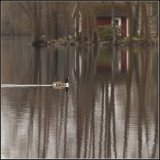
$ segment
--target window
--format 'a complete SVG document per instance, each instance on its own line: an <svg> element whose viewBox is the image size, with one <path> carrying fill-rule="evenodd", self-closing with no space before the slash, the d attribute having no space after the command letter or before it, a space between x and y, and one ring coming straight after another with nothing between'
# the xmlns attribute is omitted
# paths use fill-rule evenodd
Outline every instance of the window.
<svg viewBox="0 0 160 160"><path fill-rule="evenodd" d="M121 25L121 18L115 18L115 25L116 27L120 27ZM113 21L112 19L112 23L113 25Z"/></svg>
<svg viewBox="0 0 160 160"><path fill-rule="evenodd" d="M115 25L117 28L118 24L119 24L117 19L115 19Z"/></svg>

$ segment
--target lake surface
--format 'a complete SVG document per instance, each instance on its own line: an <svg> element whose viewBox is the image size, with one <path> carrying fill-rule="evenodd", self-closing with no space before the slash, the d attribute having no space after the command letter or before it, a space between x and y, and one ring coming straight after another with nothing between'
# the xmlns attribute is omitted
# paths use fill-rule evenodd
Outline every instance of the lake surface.
<svg viewBox="0 0 160 160"><path fill-rule="evenodd" d="M159 153L158 130L158 49L155 47L91 47L55 47L35 48L28 44L30 40L26 38L15 38L5 37L2 39L1 66L1 133L1 154L2 158L97 158L158 158ZM55 89L51 86L38 86L41 85L50 85L54 81L64 80L68 75L71 79L69 80L70 86L68 89ZM25 86L27 85L38 85L36 86Z"/></svg>

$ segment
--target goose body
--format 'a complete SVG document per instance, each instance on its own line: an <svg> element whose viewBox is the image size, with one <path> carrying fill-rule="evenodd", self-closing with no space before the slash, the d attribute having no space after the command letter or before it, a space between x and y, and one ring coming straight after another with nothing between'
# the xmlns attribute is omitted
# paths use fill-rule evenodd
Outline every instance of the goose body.
<svg viewBox="0 0 160 160"><path fill-rule="evenodd" d="M67 77L65 82L61 81L53 82L52 84L54 88L61 89L66 88L64 87L69 87L69 85L68 80L71 78Z"/></svg>

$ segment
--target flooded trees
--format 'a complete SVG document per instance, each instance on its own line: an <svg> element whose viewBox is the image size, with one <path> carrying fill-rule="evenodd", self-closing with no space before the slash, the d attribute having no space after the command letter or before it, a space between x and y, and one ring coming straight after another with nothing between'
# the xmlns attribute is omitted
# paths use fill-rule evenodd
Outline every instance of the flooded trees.
<svg viewBox="0 0 160 160"><path fill-rule="evenodd" d="M58 39L58 28L57 19L58 3L56 2L40 2L34 1L36 2L22 2L20 3L20 7L24 10L28 17L31 28L33 40L32 43L34 45L41 45L42 42L43 44L42 36L41 38L42 30L42 23L43 17L45 14L46 18L46 23L45 33L47 34L47 38L50 38L52 32L54 34L52 35L53 39ZM42 5L42 3L44 4L46 5ZM44 10L46 7L46 11ZM43 16L42 14L43 11Z"/></svg>
<svg viewBox="0 0 160 160"><path fill-rule="evenodd" d="M89 42L93 42L100 41L100 38L98 33L96 17L94 13L92 8L92 4L85 2L77 2L75 7L74 12L72 16L75 20L75 34L76 40L80 40L83 41L87 40Z"/></svg>
<svg viewBox="0 0 160 160"><path fill-rule="evenodd" d="M133 32L133 36L136 36L137 38L138 34L139 22L139 18L140 10L139 12L140 8L140 3L136 2L134 3L136 3L135 6L135 12L134 23Z"/></svg>
<svg viewBox="0 0 160 160"><path fill-rule="evenodd" d="M141 23L140 36L145 38L149 38L150 37L149 32L150 34L149 27L149 20L148 22L149 18L147 12L148 4L143 2L140 3L141 9L141 17L140 21Z"/></svg>
<svg viewBox="0 0 160 160"><path fill-rule="evenodd" d="M79 2L77 2L74 9L74 14L73 12L72 18L74 18L75 22L74 21L75 29L75 36L76 40L79 40L79 25L80 27L79 23L80 19L80 14L79 10L80 10L79 6ZM83 19L83 18L82 17L82 19Z"/></svg>
<svg viewBox="0 0 160 160"><path fill-rule="evenodd" d="M87 39L86 34L87 34L86 31L86 23L85 25L86 21L86 15L87 17L86 13L86 9L83 7L85 7L84 4L81 3L80 6L80 10L82 11L81 15L82 13L82 19L81 20L82 26L82 30L83 32L81 34L81 41L85 41Z"/></svg>
<svg viewBox="0 0 160 160"><path fill-rule="evenodd" d="M132 3L130 2L125 2L128 13L129 23L129 38L132 39L133 35L133 31L134 27L133 29L134 15L132 5Z"/></svg>
<svg viewBox="0 0 160 160"><path fill-rule="evenodd" d="M56 2L46 2L30 1L24 2L13 3L13 5L10 3L3 5L5 9L5 14L2 15L4 25L3 30L4 34L12 35L16 34L17 35L32 35L32 41L34 45L47 45L51 43L61 44L65 44L67 43L72 45L80 43L84 43L89 45L92 43L100 43L108 46L111 40L114 45L116 41L122 43L124 37L129 37L130 40L134 40L133 38L141 37L146 43L146 39L152 38L153 34L158 35L158 10L157 3L153 2L89 2L62 2L64 3ZM105 31L102 35L105 35L105 39L101 36L101 27L105 28L110 27L109 29ZM27 14L20 14L25 12ZM157 38L155 43L157 43ZM128 41L125 42L128 44Z"/></svg>
<svg viewBox="0 0 160 160"><path fill-rule="evenodd" d="M64 8L65 22L65 37L68 41L69 37L69 3L67 2L65 2Z"/></svg>
<svg viewBox="0 0 160 160"><path fill-rule="evenodd" d="M22 2L20 4L21 8L25 11L29 19L31 25L33 40L33 45L35 45L41 42L41 36L40 38L41 32L41 13L42 15L41 10L42 6L41 5L42 2L38 2L36 1L34 2L24 2L26 3Z"/></svg>
<svg viewBox="0 0 160 160"><path fill-rule="evenodd" d="M100 37L98 31L97 24L96 15L95 15L91 4L89 3L87 3L86 7L87 7L89 12L86 12L88 16L88 24L87 22L88 26L87 29L88 35L87 33L88 37L87 40L93 42L100 41Z"/></svg>
<svg viewBox="0 0 160 160"><path fill-rule="evenodd" d="M152 20L151 27L154 28L155 33L154 34L157 38L158 36L158 21L159 23L158 19L159 21L158 16L158 2L151 2L152 10L151 18Z"/></svg>
<svg viewBox="0 0 160 160"><path fill-rule="evenodd" d="M41 41L40 34L41 36L41 2L33 2L32 7L31 5L32 9L32 13L33 11L32 16L32 25L33 39L33 43L40 43Z"/></svg>
<svg viewBox="0 0 160 160"><path fill-rule="evenodd" d="M115 23L115 12L114 14L115 10L114 12L115 8L114 10L115 6L114 8L114 2L111 2L112 13L113 27L113 44L117 43L116 42L116 30L115 26L116 28Z"/></svg>
<svg viewBox="0 0 160 160"><path fill-rule="evenodd" d="M51 16L51 7L50 2L46 2L46 21L47 19L46 26L46 30L47 38L50 38L51 34L51 26L50 22Z"/></svg>
<svg viewBox="0 0 160 160"><path fill-rule="evenodd" d="M151 4L152 3L146 2L125 2L128 13L129 23L129 36L131 40L134 37L132 36L138 37L142 37L146 39L150 37L151 29L150 31L151 20L150 18L152 14L153 10Z"/></svg>
<svg viewBox="0 0 160 160"><path fill-rule="evenodd" d="M59 3L57 2L42 2L45 3L46 9L46 28L47 38L50 38L48 39L52 38L56 40L58 39L58 22L57 13L58 15L57 11L58 13ZM45 15L45 12L44 13Z"/></svg>
<svg viewBox="0 0 160 160"><path fill-rule="evenodd" d="M58 37L58 22L57 13L58 15L57 11L58 13L59 3L57 2L52 2L53 6L52 7L52 15L51 22L53 19L53 39L56 39L57 41Z"/></svg>

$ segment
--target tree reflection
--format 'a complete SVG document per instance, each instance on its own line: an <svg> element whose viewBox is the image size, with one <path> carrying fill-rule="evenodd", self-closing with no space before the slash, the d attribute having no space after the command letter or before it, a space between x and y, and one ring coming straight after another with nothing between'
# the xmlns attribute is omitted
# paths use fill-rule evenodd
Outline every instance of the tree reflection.
<svg viewBox="0 0 160 160"><path fill-rule="evenodd" d="M138 91L139 103L138 122L138 137L139 143L138 147L139 155L140 159L142 157L142 153L143 149L142 142L142 126L143 122L145 124L146 134L146 141L147 139L146 145L148 146L149 133L148 132L148 117L147 119L148 114L146 108L147 107L149 107L148 104L151 104L149 96L150 92L153 92L149 89L151 88L150 86L154 84L150 83L151 77L152 77L151 72L152 67L151 62L152 57L150 52L150 48L146 48L146 50L142 51L142 53L135 57L134 57L136 64L134 65L138 67L135 67L136 77L136 79ZM155 128L157 128L157 124L155 120ZM156 99L156 103L155 108L157 105L157 100L159 99ZM157 136L157 133L155 133L155 136ZM156 146L157 144L155 143L154 145ZM153 152L155 152L154 150Z"/></svg>
<svg viewBox="0 0 160 160"><path fill-rule="evenodd" d="M73 48L71 47L36 48L28 60L28 65L25 70L22 79L23 80L27 77L26 83L43 84L50 84L54 81L62 79L69 75L71 78L71 85L69 94L64 90L54 90L50 87L18 89L5 89L1 91L7 98L7 102L14 102L14 104L4 105L6 100L2 99L2 113L5 113L4 107L8 107L8 109L14 117L13 129L10 128L8 135L10 140L4 146L8 151L16 145L16 152L5 155L9 157L34 158L128 158L144 158L149 157L156 158L158 154L158 109L157 105L158 95L157 85L153 76L153 63L155 54L148 48L144 49L138 48L106 47L102 48L94 47L83 47L77 46ZM19 131L25 128L27 130L20 136ZM21 61L19 58L17 61Z"/></svg>
<svg viewBox="0 0 160 160"><path fill-rule="evenodd" d="M131 47L129 50L129 59L128 57L129 62L128 62L129 64L127 76L126 88L127 92L126 106L125 113L125 123L124 138L124 145L123 154L123 158L126 158L126 155L128 143L128 139L129 125L128 125L130 122L130 111L131 113L130 109L131 105L130 106L131 100L131 87L132 83L133 69L133 53Z"/></svg>

